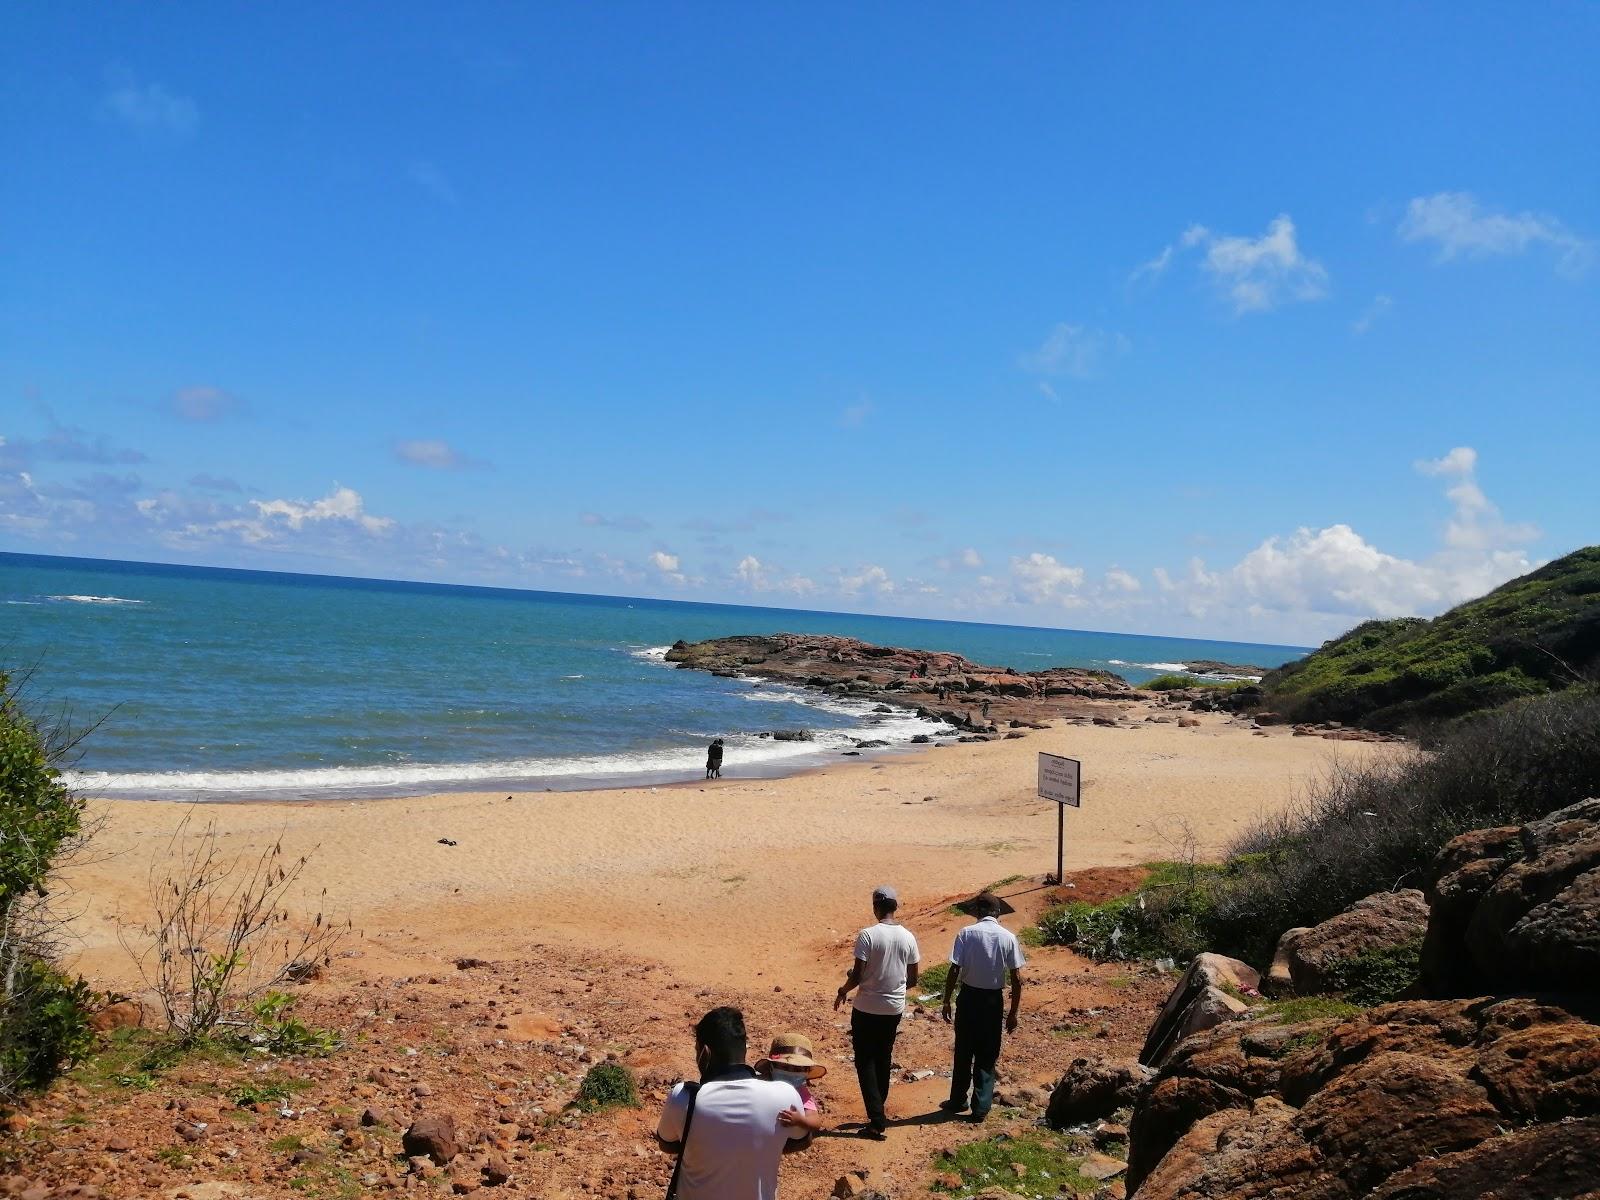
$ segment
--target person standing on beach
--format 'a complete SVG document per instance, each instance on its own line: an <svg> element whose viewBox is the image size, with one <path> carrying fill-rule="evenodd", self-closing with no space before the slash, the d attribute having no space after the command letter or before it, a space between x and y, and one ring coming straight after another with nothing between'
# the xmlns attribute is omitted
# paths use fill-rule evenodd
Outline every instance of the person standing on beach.
<svg viewBox="0 0 1600 1200"><path fill-rule="evenodd" d="M946 1023L952 1023L952 998L958 979L962 988L954 1017L955 1043L950 1097L939 1106L947 1112L958 1113L971 1109L971 1121L982 1122L992 1104L1002 1037L1003 986L1009 975L1010 993L1009 1011L1003 1018L1005 1032L1015 1033L1018 1023L1024 959L1017 937L998 923L1001 901L988 891L975 898L969 909L979 920L960 931L952 947L941 1012Z"/></svg>
<svg viewBox="0 0 1600 1200"><path fill-rule="evenodd" d="M747 1034L741 1011L722 1006L705 1014L695 1027L695 1052L700 1081L678 1083L669 1094L657 1128L657 1144L680 1157L669 1194L679 1200L776 1200L780 1156L809 1146L811 1134L798 1090L789 1083L762 1079L746 1064Z"/></svg>
<svg viewBox="0 0 1600 1200"><path fill-rule="evenodd" d="M858 1080L868 1120L858 1132L861 1136L883 1141L887 1127L886 1102L890 1087L894 1043L905 1008L907 988L915 986L919 976L920 954L913 934L893 918L899 904L896 889L886 884L873 890L872 906L877 922L857 933L852 964L834 1002L835 1011L842 1006L852 989L857 989L851 1013L851 1037Z"/></svg>
<svg viewBox="0 0 1600 1200"><path fill-rule="evenodd" d="M720 773L724 751L724 744L722 738L716 738L711 743L708 749L708 754L706 766L706 779L720 778Z"/></svg>

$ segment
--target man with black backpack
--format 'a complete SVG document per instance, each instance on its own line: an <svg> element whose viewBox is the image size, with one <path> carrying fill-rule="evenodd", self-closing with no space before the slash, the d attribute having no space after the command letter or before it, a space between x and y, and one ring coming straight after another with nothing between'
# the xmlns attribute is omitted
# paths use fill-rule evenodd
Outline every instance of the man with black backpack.
<svg viewBox="0 0 1600 1200"><path fill-rule="evenodd" d="M658 1126L657 1139L662 1148L679 1156L667 1195L670 1200L775 1200L780 1156L810 1144L800 1095L790 1083L762 1080L746 1063L747 1035L741 1011L727 1006L709 1011L695 1026L696 1060L701 1080L677 1084L669 1095Z"/></svg>

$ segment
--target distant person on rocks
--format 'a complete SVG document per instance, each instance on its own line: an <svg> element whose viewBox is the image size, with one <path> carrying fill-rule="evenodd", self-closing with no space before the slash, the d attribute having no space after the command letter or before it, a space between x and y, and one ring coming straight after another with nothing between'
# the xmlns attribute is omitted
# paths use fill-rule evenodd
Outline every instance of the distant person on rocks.
<svg viewBox="0 0 1600 1200"><path fill-rule="evenodd" d="M894 1043L905 1009L906 991L918 981L920 956L915 937L893 917L898 907L897 893L890 885L881 885L872 893L872 906L877 923L857 933L853 962L835 998L834 1009L841 1007L852 989L858 989L852 1006L851 1036L859 1084L868 1120L858 1132L861 1136L883 1141L887 1129L886 1102L890 1087Z"/></svg>
<svg viewBox="0 0 1600 1200"><path fill-rule="evenodd" d="M667 1195L678 1200L776 1200L780 1155L807 1147L810 1137L800 1094L790 1083L762 1079L746 1064L747 1034L740 1010L722 1006L705 1014L695 1027L695 1049L700 1081L678 1083L669 1094L657 1128L658 1145L679 1157Z"/></svg>
<svg viewBox="0 0 1600 1200"><path fill-rule="evenodd" d="M706 766L706 779L719 778L724 754L724 744L722 738L716 738L711 743L708 749L708 754Z"/></svg>
<svg viewBox="0 0 1600 1200"><path fill-rule="evenodd" d="M1001 901L989 891L979 895L970 907L979 920L959 932L952 947L942 1006L943 1020L952 1022L952 997L959 979L961 990L954 1017L955 1043L950 1098L939 1107L955 1114L970 1109L973 1122L983 1121L992 1104L1002 1037L1002 1019L1006 1032L1015 1033L1018 1023L1024 959L1017 937L998 923ZM1003 988L1009 975L1010 1011L1003 1016Z"/></svg>

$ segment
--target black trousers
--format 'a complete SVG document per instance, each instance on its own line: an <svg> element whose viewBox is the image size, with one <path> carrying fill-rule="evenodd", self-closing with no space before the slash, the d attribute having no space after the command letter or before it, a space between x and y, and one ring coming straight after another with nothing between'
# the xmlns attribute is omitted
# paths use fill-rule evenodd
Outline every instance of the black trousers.
<svg viewBox="0 0 1600 1200"><path fill-rule="evenodd" d="M858 1080L869 1124L882 1131L887 1125L885 1106L890 1088L894 1045L902 1014L887 1015L868 1013L852 1008L851 1037Z"/></svg>
<svg viewBox="0 0 1600 1200"><path fill-rule="evenodd" d="M955 1105L966 1106L971 1088L970 1106L975 1117L986 1114L991 1106L996 1082L996 1066L1001 1049L1004 1005L1003 991L962 985L958 997L954 1024L955 1044L950 1098Z"/></svg>

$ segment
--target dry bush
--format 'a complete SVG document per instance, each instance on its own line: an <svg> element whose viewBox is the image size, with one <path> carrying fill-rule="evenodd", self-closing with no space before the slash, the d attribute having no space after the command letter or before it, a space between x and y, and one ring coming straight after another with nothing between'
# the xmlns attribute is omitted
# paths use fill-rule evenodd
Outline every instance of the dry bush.
<svg viewBox="0 0 1600 1200"><path fill-rule="evenodd" d="M310 917L291 916L290 902L309 857L287 857L279 840L257 854L230 854L223 849L214 823L191 836L187 816L173 835L167 850L151 867L149 883L153 917L145 931L152 943L135 957L149 987L157 995L170 1030L185 1044L203 1039L223 1024L244 1024L251 1005L273 989L326 964L349 924L334 925L321 910L327 890L318 895L318 910Z"/></svg>

